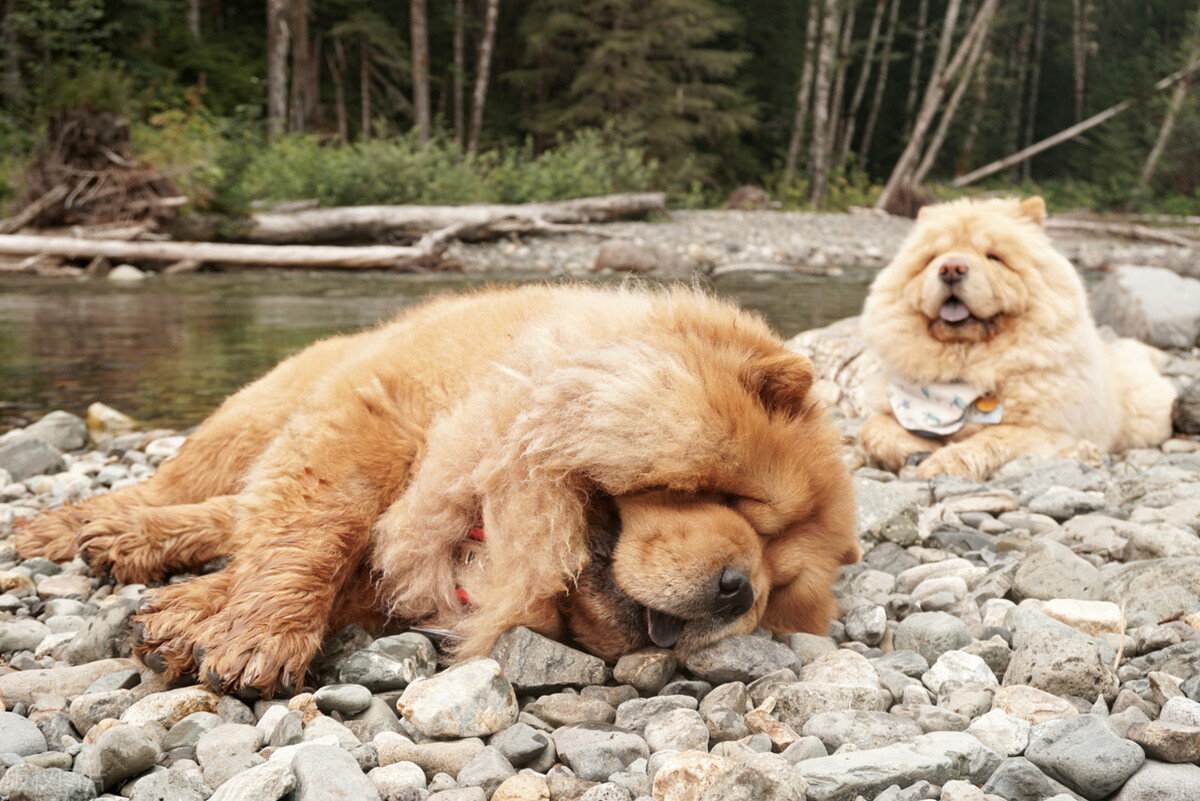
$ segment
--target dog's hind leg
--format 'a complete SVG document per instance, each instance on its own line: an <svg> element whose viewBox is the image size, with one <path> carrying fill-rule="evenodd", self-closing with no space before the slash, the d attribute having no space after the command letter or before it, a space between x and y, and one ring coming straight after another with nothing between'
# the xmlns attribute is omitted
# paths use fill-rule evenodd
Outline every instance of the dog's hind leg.
<svg viewBox="0 0 1200 801"><path fill-rule="evenodd" d="M170 506L126 506L99 517L81 528L78 539L78 551L94 573L109 572L120 581L127 583L159 580L173 573L193 570L214 558L231 555L237 547L235 536L235 495L220 495L199 503Z"/></svg>
<svg viewBox="0 0 1200 801"><path fill-rule="evenodd" d="M300 684L310 661L329 630L340 599L353 589L369 548L371 524L400 493L423 440L420 406L408 403L399 376L376 377L369 364L350 369L325 385L305 412L298 414L266 451L237 500L238 510L233 537L237 549L219 584L202 585L203 591L173 590L156 595L153 611L141 616L147 661L162 659L171 669L187 667L187 655L194 654L197 675L216 689L270 693Z"/></svg>
<svg viewBox="0 0 1200 801"><path fill-rule="evenodd" d="M49 512L20 524L15 535L16 552L24 558L43 556L55 561L68 560L78 553L78 536L90 525L108 531L119 531L141 508L197 504L211 497L235 494L250 467L284 424L282 413L267 416L264 420L243 420L237 410L243 410L245 416L252 416L254 409L243 409L245 404L232 402L240 396L236 395L186 440L176 456L162 463L156 473L144 482Z"/></svg>

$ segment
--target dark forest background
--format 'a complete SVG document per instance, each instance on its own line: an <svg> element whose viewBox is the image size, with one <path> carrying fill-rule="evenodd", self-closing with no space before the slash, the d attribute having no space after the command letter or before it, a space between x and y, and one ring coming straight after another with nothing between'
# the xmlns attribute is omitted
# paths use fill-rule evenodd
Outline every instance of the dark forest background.
<svg viewBox="0 0 1200 801"><path fill-rule="evenodd" d="M1002 189L1043 192L1056 208L1200 212L1200 109L1184 78L1153 93L1151 86L1197 61L1199 3L1189 0L408 0L0 0L0 202L14 208L31 194L27 166L50 149L70 115L108 113L129 120L132 156L168 174L197 208L237 210L256 200L315 199L324 204L522 201L641 189L666 189L675 205L718 206L741 184L761 185L786 208L835 208L879 202L881 193L918 185L939 196ZM953 180L1121 104L1121 113L1035 156L955 189Z"/></svg>

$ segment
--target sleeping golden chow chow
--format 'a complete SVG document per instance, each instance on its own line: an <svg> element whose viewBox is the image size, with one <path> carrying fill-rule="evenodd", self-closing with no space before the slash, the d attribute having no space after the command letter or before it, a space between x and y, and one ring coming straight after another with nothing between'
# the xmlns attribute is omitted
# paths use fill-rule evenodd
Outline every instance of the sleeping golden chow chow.
<svg viewBox="0 0 1200 801"><path fill-rule="evenodd" d="M1155 370L1151 349L1134 340L1103 341L1092 319L1083 285L1074 267L1055 250L1043 228L1045 201L1037 197L1026 199L963 200L922 208L915 227L893 260L877 277L866 300L862 320L863 334L882 361L885 370L872 394L877 411L863 427L861 441L870 459L894 471L915 455L929 453L917 470L924 478L945 472L981 480L1009 460L1028 452L1049 456L1098 457L1100 453L1156 445L1170 436L1174 388Z"/></svg>
<svg viewBox="0 0 1200 801"><path fill-rule="evenodd" d="M135 648L149 666L170 675L195 674L219 690L269 694L297 687L326 635L350 621L385 630L417 625L453 631L460 657L487 653L502 631L521 624L609 659L652 643L684 655L723 636L751 631L761 624L775 631L825 631L834 608L829 588L840 565L857 560L852 492L835 433L810 395L812 364L787 350L762 320L697 291L537 287L434 299L373 330L318 342L229 398L147 482L34 518L16 535L19 553L65 559L79 552L91 567L127 582L158 581L225 555L230 564L219 571L153 590L134 621Z"/></svg>

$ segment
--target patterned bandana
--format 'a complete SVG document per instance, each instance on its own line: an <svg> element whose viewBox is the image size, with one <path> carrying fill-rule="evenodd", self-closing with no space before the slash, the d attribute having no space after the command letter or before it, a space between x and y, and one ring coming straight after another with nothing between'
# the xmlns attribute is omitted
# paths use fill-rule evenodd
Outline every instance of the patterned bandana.
<svg viewBox="0 0 1200 801"><path fill-rule="evenodd" d="M963 382L919 383L894 379L887 385L887 394L894 416L904 428L922 436L941 437L956 432L969 422L995 424L1001 421L1003 405L995 395L984 393Z"/></svg>

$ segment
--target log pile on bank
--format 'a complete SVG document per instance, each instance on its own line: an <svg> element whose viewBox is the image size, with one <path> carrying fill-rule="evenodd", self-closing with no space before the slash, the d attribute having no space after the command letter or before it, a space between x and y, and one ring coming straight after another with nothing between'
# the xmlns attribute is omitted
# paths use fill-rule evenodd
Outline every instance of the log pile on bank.
<svg viewBox="0 0 1200 801"><path fill-rule="evenodd" d="M188 241L161 241L148 228L141 234L160 241L130 241L126 236L112 236L112 228L92 228L93 236L72 236L60 231L53 235L0 235L0 256L54 256L78 261L99 257L153 263L210 263L276 266L428 270L446 267L442 254L453 239L475 241L513 235L541 235L584 232L605 237L594 225L618 220L643 219L654 213L666 214L664 193L631 193L564 201L513 205L492 204L463 206L370 206L259 212L237 221L207 217L183 218L172 227L177 233L192 234ZM0 221L0 234L8 234L34 219L26 210L9 221ZM235 242L194 241L198 233L202 239L217 238L219 230Z"/></svg>

